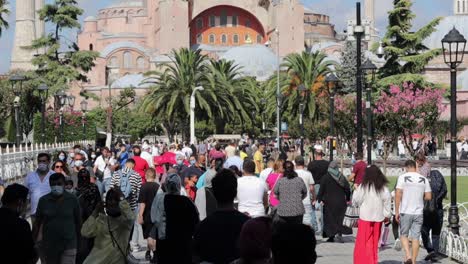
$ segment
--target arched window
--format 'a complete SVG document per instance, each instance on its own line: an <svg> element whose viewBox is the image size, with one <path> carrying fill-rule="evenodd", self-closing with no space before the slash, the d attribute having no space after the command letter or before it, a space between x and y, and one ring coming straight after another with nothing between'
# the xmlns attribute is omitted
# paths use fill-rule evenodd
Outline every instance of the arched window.
<svg viewBox="0 0 468 264"><path fill-rule="evenodd" d="M239 36L236 34L234 34L233 37L233 42L234 44L238 44L239 42Z"/></svg>
<svg viewBox="0 0 468 264"><path fill-rule="evenodd" d="M201 44L203 40L202 34L197 34L196 40L197 44Z"/></svg>
<svg viewBox="0 0 468 264"><path fill-rule="evenodd" d="M118 60L116 56L112 56L108 62L108 66L116 67L120 67L119 66Z"/></svg>
<svg viewBox="0 0 468 264"><path fill-rule="evenodd" d="M145 69L146 67L146 62L144 58L145 57L140 57L142 56L138 57L136 62L137 64L137 68L140 69Z"/></svg>
<svg viewBox="0 0 468 264"><path fill-rule="evenodd" d="M252 41L250 35L249 34L245 34L245 39L243 39L247 42L251 42Z"/></svg>
<svg viewBox="0 0 468 264"><path fill-rule="evenodd" d="M224 27L227 25L227 14L225 10L224 10L222 11L221 12L220 20L220 24L223 28Z"/></svg>
<svg viewBox="0 0 468 264"><path fill-rule="evenodd" d="M133 13L131 12L127 12L126 21L127 24L132 24L133 22Z"/></svg>
<svg viewBox="0 0 468 264"><path fill-rule="evenodd" d="M235 27L238 25L238 19L237 15L233 15L232 18L232 26Z"/></svg>
<svg viewBox="0 0 468 264"><path fill-rule="evenodd" d="M259 33L257 36L257 43L262 43L263 42L263 38Z"/></svg>
<svg viewBox="0 0 468 264"><path fill-rule="evenodd" d="M214 44L215 42L215 35L214 34L210 34L209 37L209 42L210 44Z"/></svg>
<svg viewBox="0 0 468 264"><path fill-rule="evenodd" d="M89 44L89 50L92 51L93 51L93 44L91 44L93 43Z"/></svg>
<svg viewBox="0 0 468 264"><path fill-rule="evenodd" d="M132 68L132 57L131 52L127 51L125 53L124 51L123 58L124 62L123 65L124 63L124 68Z"/></svg>
<svg viewBox="0 0 468 264"><path fill-rule="evenodd" d="M197 29L202 29L203 27L203 19L202 18L198 18L196 21Z"/></svg>
<svg viewBox="0 0 468 264"><path fill-rule="evenodd" d="M227 35L223 34L221 37L221 40L222 44L226 44L227 42Z"/></svg>
<svg viewBox="0 0 468 264"><path fill-rule="evenodd" d="M215 27L216 25L216 17L213 15L212 14L209 18L209 26L211 27Z"/></svg>

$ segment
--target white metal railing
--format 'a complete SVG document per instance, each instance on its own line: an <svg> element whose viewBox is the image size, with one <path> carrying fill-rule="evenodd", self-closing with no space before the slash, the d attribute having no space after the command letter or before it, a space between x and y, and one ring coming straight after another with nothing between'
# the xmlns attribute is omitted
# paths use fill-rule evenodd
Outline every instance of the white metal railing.
<svg viewBox="0 0 468 264"><path fill-rule="evenodd" d="M440 240L440 246L439 248L440 252L446 255L451 258L456 260L462 263L468 263L468 206L468 202L458 204L459 211L460 225L460 235L456 235L449 231L447 227L448 223L448 210L450 205L446 204L444 207L445 214L444 221L444 227L441 233Z"/></svg>
<svg viewBox="0 0 468 264"><path fill-rule="evenodd" d="M19 148L13 147L7 147L3 149L0 148L0 179L1 179L8 183L15 182L22 183L25 175L36 168L37 162L37 154L44 152L52 154L62 150L67 151L75 145L85 146L88 144L93 144L93 141L75 141L75 142L44 144L32 144L29 146L24 146L20 145Z"/></svg>
<svg viewBox="0 0 468 264"><path fill-rule="evenodd" d="M404 168L387 167L386 170L386 176L399 176L407 172L405 170ZM433 167L430 169L440 171L442 175L446 177L450 176L450 167ZM468 167L457 167L457 175L460 176L468 176ZM350 175L352 171L352 168L344 167L342 173L345 175ZM380 168L381 168L383 172L383 169L382 165Z"/></svg>

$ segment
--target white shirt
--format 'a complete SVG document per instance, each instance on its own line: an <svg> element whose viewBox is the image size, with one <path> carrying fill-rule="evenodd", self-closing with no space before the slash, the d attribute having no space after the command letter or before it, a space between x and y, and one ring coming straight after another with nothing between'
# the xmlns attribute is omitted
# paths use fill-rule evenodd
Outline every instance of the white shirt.
<svg viewBox="0 0 468 264"><path fill-rule="evenodd" d="M415 172L409 172L399 176L397 183L396 188L403 191L402 200L400 206L400 214L421 215L423 214L424 202L424 194L432 191L428 179L420 174Z"/></svg>
<svg viewBox="0 0 468 264"><path fill-rule="evenodd" d="M116 160L113 158L109 158L109 164L110 165L106 166L106 163L102 155L100 155L96 160L94 164L95 168L96 166L98 170L103 172L103 177L104 179L111 178L112 174L110 168L110 166L114 166L116 164Z"/></svg>
<svg viewBox="0 0 468 264"><path fill-rule="evenodd" d="M273 172L273 168L265 168L265 169L261 171L259 177L262 181L262 182L266 182L267 177L268 179L269 174L270 174Z"/></svg>
<svg viewBox="0 0 468 264"><path fill-rule="evenodd" d="M305 199L304 197L303 204L305 205L311 206L310 193L310 185L314 185L315 183L312 175L309 171L302 169L297 169L296 172L298 175L304 182L306 186L307 190L307 195Z"/></svg>
<svg viewBox="0 0 468 264"><path fill-rule="evenodd" d="M352 201L354 206L359 206L359 219L370 222L382 222L386 217L388 218L392 216L391 209L391 195L387 187L384 187L383 190L377 193L374 187L369 188L365 187L363 188L361 184L354 193Z"/></svg>
<svg viewBox="0 0 468 264"><path fill-rule="evenodd" d="M418 142L417 141L413 141L412 144L413 150L416 150L418 146Z"/></svg>
<svg viewBox="0 0 468 264"><path fill-rule="evenodd" d="M237 197L238 203L238 210L243 213L248 213L251 217L255 217L264 216L265 212L263 200L264 196L268 189L266 183L261 180L255 176L243 176L238 179Z"/></svg>
<svg viewBox="0 0 468 264"><path fill-rule="evenodd" d="M184 154L187 159L192 155L193 151L190 147L187 146L185 147L181 150L183 154Z"/></svg>
<svg viewBox="0 0 468 264"><path fill-rule="evenodd" d="M158 156L160 155L159 148L159 147L155 145L155 146L152 147L152 153L151 153L153 157Z"/></svg>
<svg viewBox="0 0 468 264"><path fill-rule="evenodd" d="M35 215L39 200L41 197L49 193L50 193L51 190L49 182L49 177L55 172L50 170L41 182L38 172L34 171L28 174L25 180L25 186L29 189L29 193L31 202L31 215Z"/></svg>
<svg viewBox="0 0 468 264"><path fill-rule="evenodd" d="M401 140L399 140L398 143L398 152L400 155L404 155L405 153L405 147Z"/></svg>
<svg viewBox="0 0 468 264"><path fill-rule="evenodd" d="M233 146L229 145L225 148L226 157L229 158L233 156L235 156L236 150L237 149Z"/></svg>
<svg viewBox="0 0 468 264"><path fill-rule="evenodd" d="M150 153L146 151L142 151L140 157L147 161L149 167L153 168L154 166L153 157Z"/></svg>

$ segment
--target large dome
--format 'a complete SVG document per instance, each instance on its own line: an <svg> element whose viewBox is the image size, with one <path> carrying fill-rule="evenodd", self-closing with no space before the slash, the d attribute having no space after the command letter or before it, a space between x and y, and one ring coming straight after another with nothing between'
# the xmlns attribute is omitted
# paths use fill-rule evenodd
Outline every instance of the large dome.
<svg viewBox="0 0 468 264"><path fill-rule="evenodd" d="M455 16L449 16L442 19L440 23L436 28L436 32L432 33L431 36L424 40L424 44L430 49L441 48L441 41L446 34L454 27L463 35L467 38L468 36L468 15L457 15Z"/></svg>
<svg viewBox="0 0 468 264"><path fill-rule="evenodd" d="M255 77L259 81L264 81L268 79L276 71L278 64L278 60L276 55L268 48L263 45L256 44L254 45L245 45L237 47L230 49L219 58L224 59L230 61L234 61L240 68L240 72L245 76L250 76Z"/></svg>

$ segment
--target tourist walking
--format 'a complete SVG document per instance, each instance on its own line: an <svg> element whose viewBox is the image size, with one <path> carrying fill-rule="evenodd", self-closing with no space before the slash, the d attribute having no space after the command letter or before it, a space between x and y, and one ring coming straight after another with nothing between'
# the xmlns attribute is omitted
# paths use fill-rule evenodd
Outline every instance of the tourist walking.
<svg viewBox="0 0 468 264"><path fill-rule="evenodd" d="M301 156L296 156L295 160L296 172L299 177L304 181L307 190L307 194L303 201L305 212L303 219L303 224L310 226L312 226L312 222L313 206L315 203L315 194L314 185L315 183L312 174L304 168L305 164L304 158Z"/></svg>
<svg viewBox="0 0 468 264"><path fill-rule="evenodd" d="M431 167L424 153L423 152L419 152L416 156L416 161L418 172L418 173L427 178L428 177L429 177L431 171Z"/></svg>
<svg viewBox="0 0 468 264"><path fill-rule="evenodd" d="M239 239L240 258L237 260L232 262L231 264L271 264L271 252L272 230L272 222L271 218L267 217L259 217L248 220L243 226L240 234Z"/></svg>
<svg viewBox="0 0 468 264"><path fill-rule="evenodd" d="M89 171L86 169L82 169L77 173L78 180L78 184L75 195L77 196L80 207L81 222L85 222L89 218L96 208L96 207L101 201L100 193L96 185L90 182L91 177ZM77 257L77 263L79 264L83 263L86 258L92 250L94 243L94 239L92 238L81 237L80 242L78 246Z"/></svg>
<svg viewBox="0 0 468 264"><path fill-rule="evenodd" d="M214 173L209 173L207 172L204 178L205 183L204 183L203 187L199 188L196 193L195 204L197 208L199 213L200 221L202 221L208 216L215 212L217 208L217 202L213 192L212 184L212 180L216 174L216 170Z"/></svg>
<svg viewBox="0 0 468 264"><path fill-rule="evenodd" d="M263 171L264 167L264 161L263 156L265 149L265 145L264 143L260 143L258 149L254 154L253 156L253 160L255 163L255 174L258 175Z"/></svg>
<svg viewBox="0 0 468 264"><path fill-rule="evenodd" d="M243 165L243 176L238 179L237 193L238 207L239 211L248 215L251 217L257 217L265 215L266 208L268 208L267 191L268 191L266 183L260 180L254 173L256 168L255 164L252 160L246 159Z"/></svg>
<svg viewBox="0 0 468 264"><path fill-rule="evenodd" d="M57 173L53 173L50 177L49 181L51 192L41 197L38 204L36 214L36 219L33 225L33 237L38 246L42 263L53 264L74 264L76 260L77 248L81 225L81 217L79 204L77 199L74 195L64 191L65 181L64 175Z"/></svg>
<svg viewBox="0 0 468 264"><path fill-rule="evenodd" d="M314 181L314 188L315 196L316 198L320 189L320 183L322 178L327 174L329 165L329 161L323 159L324 154L322 150L324 149L321 147L315 148L314 154L314 160L308 164L307 168L312 174ZM322 234L323 226L323 208L320 203L316 202L313 205L313 209L311 217L312 217L311 221L313 229L319 234Z"/></svg>
<svg viewBox="0 0 468 264"><path fill-rule="evenodd" d="M415 264L419 250L419 239L421 234L421 230L423 222L424 199L428 201L432 199L431 187L428 179L417 172L416 164L412 159L405 162L406 173L399 176L397 183L395 196L396 208L396 218L400 225L400 238L405 254L404 264ZM410 240L412 248L410 251Z"/></svg>
<svg viewBox="0 0 468 264"><path fill-rule="evenodd" d="M12 184L5 188L2 198L1 196L2 207L0 209L0 225L2 228L2 232L0 238L0 257L3 263L28 264L33 264L37 262L38 257L34 245L33 237L29 223L24 219L22 217L25 213L27 206L27 198L29 190L24 186L17 184Z"/></svg>
<svg viewBox="0 0 468 264"><path fill-rule="evenodd" d="M271 215L275 215L277 207L279 203L279 201L273 191L277 182L283 175L284 170L283 169L283 165L284 161L282 160L278 160L274 163L272 172L268 175L266 179L266 183L268 187L269 192L268 190L269 210Z"/></svg>
<svg viewBox="0 0 468 264"><path fill-rule="evenodd" d="M189 198L180 194L182 185L180 177L174 173L167 176L166 180L163 186L164 193L157 195L153 202L151 210L151 218L154 225L151 231L150 236L152 240L151 245L156 239L157 251L157 264L175 263L182 264L192 264L191 251L191 243L195 228L199 222L199 218L197 210L195 206Z"/></svg>
<svg viewBox="0 0 468 264"><path fill-rule="evenodd" d="M196 261L212 263L229 263L239 258L240 254L238 241L242 227L249 217L238 211L234 207L234 199L236 196L238 188L238 182L234 174L231 170L223 169L212 179L213 193L217 201L218 206L217 210L202 221L195 232L193 244L194 246L194 257Z"/></svg>
<svg viewBox="0 0 468 264"><path fill-rule="evenodd" d="M361 184L364 177L365 171L367 167L367 163L363 160L364 155L360 152L359 152L355 154L356 163L353 165L353 169L351 174L348 178L348 181L353 183L355 189Z"/></svg>
<svg viewBox="0 0 468 264"><path fill-rule="evenodd" d="M156 179L156 171L152 168L148 168L145 175L147 182L143 184L139 193L138 203L139 203L138 223L142 226L143 236L144 239L148 239L151 230L153 226L151 219L151 209L152 203L160 187ZM156 251L153 251L153 256L152 258L148 243L148 248L145 255L145 259L155 261L156 259Z"/></svg>
<svg viewBox="0 0 468 264"><path fill-rule="evenodd" d="M443 200L447 194L447 186L443 176L438 170L432 170L429 174L428 179L430 183L432 194L432 199L425 202L423 213L423 224L421 232L423 244L428 254L424 260L436 262L439 256L439 249L440 235L443 223L443 217L444 213L443 206Z"/></svg>
<svg viewBox="0 0 468 264"><path fill-rule="evenodd" d="M132 150L133 152L133 158L135 165L133 169L135 171L141 176L141 182L144 183L146 182L145 175L145 171L149 168L149 164L148 163L145 159L141 157L141 148L138 146L134 146Z"/></svg>
<svg viewBox="0 0 468 264"><path fill-rule="evenodd" d="M110 187L110 183L112 176L112 174L119 166L118 162L112 157L112 153L110 152L109 148L105 147L102 150L102 154L97 158L94 164L93 172L97 179L97 184L101 194L104 194Z"/></svg>
<svg viewBox="0 0 468 264"><path fill-rule="evenodd" d="M382 225L384 223L388 223L391 216L391 195L387 187L388 181L379 168L374 165L372 165L366 169L364 178L361 185L354 191L352 201L354 206L360 207L358 225L358 231L355 243L354 252L354 263L358 264L362 263L371 264L378 264L378 251Z"/></svg>
<svg viewBox="0 0 468 264"><path fill-rule="evenodd" d="M105 208L101 202L96 207L92 214L83 225L81 229L82 236L89 238L94 238L94 245L90 253L83 264L125 264L127 255L128 243L134 220L134 214L131 209L122 192L118 189L110 188L106 194L105 199Z"/></svg>
<svg viewBox="0 0 468 264"><path fill-rule="evenodd" d="M294 169L294 164L290 161L285 161L283 167L283 176L277 182L273 190L274 193L279 201L276 213L279 217L280 222L282 222L290 224L294 223L298 224L303 222L303 216L305 212L304 206L302 201L307 195L307 189L305 184L303 180L297 174Z"/></svg>
<svg viewBox="0 0 468 264"><path fill-rule="evenodd" d="M321 179L320 188L317 198L317 202L321 202L323 207L323 236L328 238L327 242L334 242L337 235L340 241L343 234L352 234L352 230L350 228L343 226L343 221L347 206L347 202L349 202L351 193L349 184L344 175L340 172L336 161L332 161L329 166L327 174Z"/></svg>
<svg viewBox="0 0 468 264"><path fill-rule="evenodd" d="M41 197L51 192L49 181L50 176L55 172L49 169L50 159L50 155L47 153L39 153L37 157L37 161L38 165L35 171L28 173L25 180L25 186L29 189L30 205L30 209L31 221L33 225L36 219L35 215L39 200Z"/></svg>
<svg viewBox="0 0 468 264"><path fill-rule="evenodd" d="M51 169L56 173L60 173L64 175L66 177L71 174L69 170L66 162L59 160L57 160L52 164L52 168Z"/></svg>

